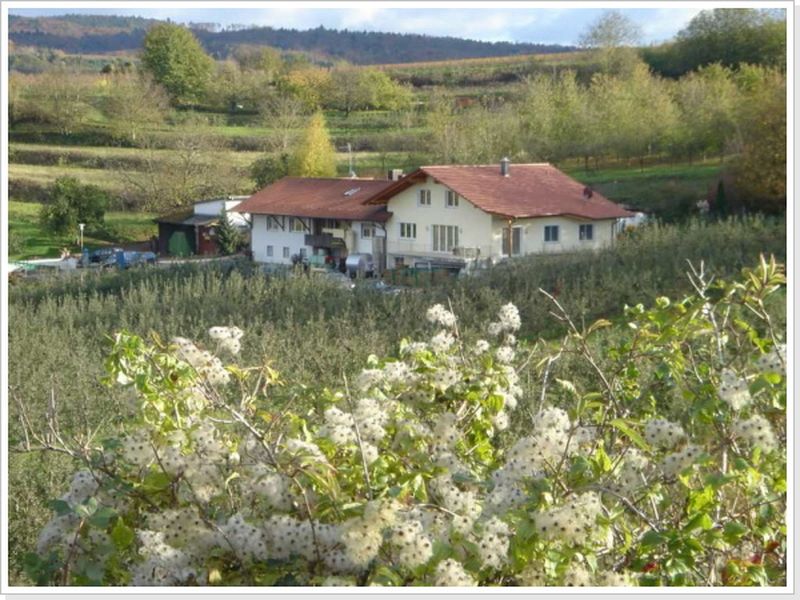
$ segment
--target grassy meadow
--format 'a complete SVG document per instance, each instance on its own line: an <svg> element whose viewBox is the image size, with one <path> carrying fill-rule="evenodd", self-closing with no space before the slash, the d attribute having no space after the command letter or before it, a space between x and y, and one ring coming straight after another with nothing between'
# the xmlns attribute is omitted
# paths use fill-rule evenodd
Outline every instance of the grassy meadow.
<svg viewBox="0 0 800 600"><path fill-rule="evenodd" d="M55 237L41 229L39 221L39 212L42 205L38 203L10 201L8 205L9 228L20 237L22 246L19 252L9 254L9 260L58 257L63 247L74 247L76 243L75 236ZM113 243L126 243L147 240L157 233L157 226L152 220L156 217L155 213L119 211L106 212L105 219L108 231L103 233L87 231L84 237L84 245L90 247L109 245Z"/></svg>

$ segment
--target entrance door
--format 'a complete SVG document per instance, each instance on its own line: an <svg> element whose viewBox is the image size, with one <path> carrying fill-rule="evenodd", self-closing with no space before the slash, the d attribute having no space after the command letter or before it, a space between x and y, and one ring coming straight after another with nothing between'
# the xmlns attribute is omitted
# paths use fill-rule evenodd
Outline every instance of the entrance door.
<svg viewBox="0 0 800 600"><path fill-rule="evenodd" d="M512 228L512 240L511 255L520 255L521 249L521 227L517 226ZM507 227L504 227L502 231L502 249L503 255L508 256L509 254L509 231Z"/></svg>
<svg viewBox="0 0 800 600"><path fill-rule="evenodd" d="M185 232L179 230L174 232L169 236L168 248L169 254L175 256L188 256L192 254L191 246Z"/></svg>

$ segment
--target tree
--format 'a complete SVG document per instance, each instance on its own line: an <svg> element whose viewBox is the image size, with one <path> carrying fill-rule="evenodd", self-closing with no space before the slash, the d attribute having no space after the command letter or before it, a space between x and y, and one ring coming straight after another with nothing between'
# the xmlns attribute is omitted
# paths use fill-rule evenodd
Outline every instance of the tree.
<svg viewBox="0 0 800 600"><path fill-rule="evenodd" d="M31 84L27 91L29 95L25 100L25 105L29 114L41 122L51 123L56 126L61 134L68 135L74 132L85 120L91 111L90 97L92 90L92 82L86 76L60 68L42 74L31 80Z"/></svg>
<svg viewBox="0 0 800 600"><path fill-rule="evenodd" d="M260 104L260 119L262 124L271 130L270 136L266 138L265 143L267 151L282 153L288 153L296 140L299 131L307 121L308 117L306 106L304 102L291 94L283 93L274 93Z"/></svg>
<svg viewBox="0 0 800 600"><path fill-rule="evenodd" d="M78 231L78 223L84 223L90 229L101 226L109 203L109 197L101 188L91 185L83 185L74 177L61 177L56 180L48 190L48 202L42 206L39 217L42 227L48 232L59 235L63 235Z"/></svg>
<svg viewBox="0 0 800 600"><path fill-rule="evenodd" d="M205 102L208 106L233 113L243 109L252 110L257 108L270 84L268 77L262 71L242 69L236 61L228 60L216 64L216 73L208 83L203 97Z"/></svg>
<svg viewBox="0 0 800 600"><path fill-rule="evenodd" d="M272 82L284 67L284 65L279 49L267 46L259 46L244 44L236 46L231 54L232 58L238 63L241 69L262 71Z"/></svg>
<svg viewBox="0 0 800 600"><path fill-rule="evenodd" d="M142 58L142 64L168 91L176 102L195 102L200 99L213 69L214 62L204 51L192 32L184 27L170 23L160 23L149 30L144 39Z"/></svg>
<svg viewBox="0 0 800 600"><path fill-rule="evenodd" d="M135 144L140 133L149 126L157 125L163 122L166 113L169 108L169 97L163 87L154 81L150 75L145 73L136 74L122 73L111 76L109 80L109 91L103 106L103 111L110 121L111 127L117 137L126 139Z"/></svg>
<svg viewBox="0 0 800 600"><path fill-rule="evenodd" d="M705 65L716 62L729 67L735 67L742 63L761 64L785 69L786 57L786 18L784 10L761 10L749 8L721 8L702 11L691 20L687 27L678 33L672 50L676 56L677 67L684 72Z"/></svg>
<svg viewBox="0 0 800 600"><path fill-rule="evenodd" d="M317 110L330 93L331 87L331 75L328 70L310 66L302 66L291 70L280 78L277 83L279 92L292 95L303 102L307 110Z"/></svg>
<svg viewBox="0 0 800 600"><path fill-rule="evenodd" d="M361 68L349 66L344 66L331 71L331 92L329 96L324 102L325 106L331 107L344 111L347 117L354 110L374 109L399 110L409 107L411 102L411 95L408 89L394 81L384 72L374 68Z"/></svg>
<svg viewBox="0 0 800 600"><path fill-rule="evenodd" d="M556 161L564 158L583 155L588 164L588 155L593 153L592 138L592 131L596 121L589 111L589 94L577 81L576 74L572 71L564 71L557 75L540 74L526 81L524 87L524 94L520 111L526 134L526 146L530 154L544 160Z"/></svg>
<svg viewBox="0 0 800 600"><path fill-rule="evenodd" d="M266 156L258 159L251 164L249 168L250 176L255 183L256 190L261 189L283 177L287 176L289 172L289 155L285 153L276 156Z"/></svg>
<svg viewBox="0 0 800 600"><path fill-rule="evenodd" d="M676 136L678 146L690 159L700 154L712 153L723 155L727 141L733 137L734 132L736 108L740 101L740 96L730 71L717 63L688 74L679 80L674 87L674 95L680 115Z"/></svg>
<svg viewBox="0 0 800 600"><path fill-rule="evenodd" d="M632 62L636 62L637 52L631 47L639 43L641 36L641 28L628 17L616 10L605 11L581 36L578 42L581 46L595 50L603 72L609 72L618 73L630 70Z"/></svg>
<svg viewBox="0 0 800 600"><path fill-rule="evenodd" d="M623 77L598 74L593 79L590 92L597 110L597 119L601 126L599 135L606 140L609 149L621 156L638 158L641 168L644 164L644 157L667 149L671 143L677 121L676 107L668 91L667 82L653 76L645 65L640 64L630 76Z"/></svg>
<svg viewBox="0 0 800 600"><path fill-rule="evenodd" d="M217 227L217 244L222 255L229 255L237 253L240 249L243 243L243 239L239 229L230 222L226 210L223 208L220 214L219 223Z"/></svg>
<svg viewBox="0 0 800 600"><path fill-rule="evenodd" d="M135 171L129 171L125 164L120 165L117 173L124 183L128 204L156 211L161 211L183 207L204 198L235 193L241 189L240 178L227 159L223 142L217 138L192 132L188 127L175 138L173 147L167 152L159 149L153 137L143 137L141 145L141 167Z"/></svg>
<svg viewBox="0 0 800 600"><path fill-rule="evenodd" d="M336 175L336 153L329 136L322 113L316 112L311 118L302 138L290 158L289 165L289 174L294 176L309 177L332 177Z"/></svg>
<svg viewBox="0 0 800 600"><path fill-rule="evenodd" d="M777 214L785 212L787 199L786 184L787 159L786 154L786 79L784 74L777 70L751 66L747 79L749 87L745 91L745 99L740 105L738 120L741 139L741 150L733 165L732 171L737 197L748 210ZM757 76L761 81L754 81Z"/></svg>

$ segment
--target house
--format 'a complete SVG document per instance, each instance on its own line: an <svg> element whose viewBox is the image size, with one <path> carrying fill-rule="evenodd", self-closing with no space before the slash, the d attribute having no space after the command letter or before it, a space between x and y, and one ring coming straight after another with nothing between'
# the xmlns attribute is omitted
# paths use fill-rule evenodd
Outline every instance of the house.
<svg viewBox="0 0 800 600"><path fill-rule="evenodd" d="M371 254L375 263L380 266L385 255L385 225L390 216L384 204L366 204L367 200L392 185L393 181L351 178L347 179L285 177L261 190L240 204L236 210L249 213L252 219L251 236L252 257L256 262L290 264L304 257L313 262L338 264L350 254L360 253Z"/></svg>
<svg viewBox="0 0 800 600"><path fill-rule="evenodd" d="M292 263L292 256L312 256L320 253L339 258L351 253L372 253L379 268L409 266L441 267L456 270L489 264L509 256L564 252L581 249L596 249L611 243L620 229L620 220L634 215L546 163L511 165L507 158L498 165L423 166L408 175L387 180L284 178L253 195L237 208L252 214L252 253L255 261Z"/></svg>
<svg viewBox="0 0 800 600"><path fill-rule="evenodd" d="M619 230L619 220L634 215L547 163L511 165L507 158L498 165L462 166L424 166L393 183L367 200L367 205L384 206L391 217L386 226L388 267L426 264L454 269L495 262L503 257L599 248L611 243Z"/></svg>
<svg viewBox="0 0 800 600"><path fill-rule="evenodd" d="M213 255L218 253L216 238L216 227L219 223L220 215L224 209L230 223L246 234L249 230L249 215L233 210L249 196L229 196L195 203L191 209L180 211L154 219L158 225L158 253L163 256Z"/></svg>

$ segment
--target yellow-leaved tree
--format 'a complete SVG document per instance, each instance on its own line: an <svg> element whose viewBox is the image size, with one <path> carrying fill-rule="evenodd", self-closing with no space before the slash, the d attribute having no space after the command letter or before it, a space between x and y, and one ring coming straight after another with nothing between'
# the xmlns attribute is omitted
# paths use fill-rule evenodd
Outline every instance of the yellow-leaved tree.
<svg viewBox="0 0 800 600"><path fill-rule="evenodd" d="M336 173L336 162L335 149L331 142L322 113L318 112L311 117L308 125L290 158L289 167L289 174L293 176L312 177L334 177Z"/></svg>

